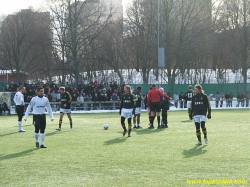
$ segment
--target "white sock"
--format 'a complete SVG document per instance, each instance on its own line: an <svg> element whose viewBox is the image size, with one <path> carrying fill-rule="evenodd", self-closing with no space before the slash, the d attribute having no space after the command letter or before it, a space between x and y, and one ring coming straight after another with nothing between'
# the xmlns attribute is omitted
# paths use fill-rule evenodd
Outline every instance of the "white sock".
<svg viewBox="0 0 250 187"><path fill-rule="evenodd" d="M40 142L38 140L39 133L34 133L36 142Z"/></svg>
<svg viewBox="0 0 250 187"><path fill-rule="evenodd" d="M44 143L45 138L45 134L44 133L40 133L41 143L42 146Z"/></svg>
<svg viewBox="0 0 250 187"><path fill-rule="evenodd" d="M22 129L22 122L20 121L18 121L19 129L20 132Z"/></svg>

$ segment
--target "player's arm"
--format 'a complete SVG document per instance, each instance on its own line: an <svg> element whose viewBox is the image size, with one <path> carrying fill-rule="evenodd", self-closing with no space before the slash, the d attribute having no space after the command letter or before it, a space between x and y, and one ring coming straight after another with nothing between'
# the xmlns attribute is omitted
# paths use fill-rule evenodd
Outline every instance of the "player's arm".
<svg viewBox="0 0 250 187"><path fill-rule="evenodd" d="M168 98L166 99L171 99L169 96L160 91L159 90L159 94L163 97Z"/></svg>
<svg viewBox="0 0 250 187"><path fill-rule="evenodd" d="M133 98L133 109L132 113L135 114L135 109L137 105L137 102L135 101L139 100L134 97L136 96L132 94Z"/></svg>
<svg viewBox="0 0 250 187"><path fill-rule="evenodd" d="M208 111L207 118L210 119L211 119L211 107L210 102L207 96L205 97L207 101L207 107Z"/></svg>
<svg viewBox="0 0 250 187"><path fill-rule="evenodd" d="M121 116L121 112L123 105L123 97L122 95L120 102L120 109L119 113Z"/></svg>
<svg viewBox="0 0 250 187"><path fill-rule="evenodd" d="M151 91L148 92L147 101L147 105L149 109L150 107L150 101L151 95Z"/></svg>
<svg viewBox="0 0 250 187"><path fill-rule="evenodd" d="M29 104L27 109L26 110L24 120L26 121L28 118L29 113L34 104L33 100L35 99L33 97L32 100L30 102L30 104Z"/></svg>
<svg viewBox="0 0 250 187"><path fill-rule="evenodd" d="M193 118L194 105L193 98L191 100L190 110L189 117L191 121Z"/></svg>
<svg viewBox="0 0 250 187"><path fill-rule="evenodd" d="M67 93L67 106L69 106L72 100L71 94L69 92L65 92Z"/></svg>

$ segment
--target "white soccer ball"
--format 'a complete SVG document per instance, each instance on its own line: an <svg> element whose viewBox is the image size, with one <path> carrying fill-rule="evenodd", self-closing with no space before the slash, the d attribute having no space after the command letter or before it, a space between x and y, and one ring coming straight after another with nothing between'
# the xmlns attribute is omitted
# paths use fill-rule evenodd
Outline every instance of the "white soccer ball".
<svg viewBox="0 0 250 187"><path fill-rule="evenodd" d="M110 125L106 124L104 126L104 130L108 130L109 126Z"/></svg>

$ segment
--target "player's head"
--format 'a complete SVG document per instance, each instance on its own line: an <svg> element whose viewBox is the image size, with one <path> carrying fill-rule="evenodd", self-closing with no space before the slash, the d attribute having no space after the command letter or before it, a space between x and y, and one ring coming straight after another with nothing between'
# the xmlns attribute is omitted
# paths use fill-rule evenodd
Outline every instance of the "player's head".
<svg viewBox="0 0 250 187"><path fill-rule="evenodd" d="M127 93L131 93L131 87L128 85L127 84L124 88L124 92Z"/></svg>
<svg viewBox="0 0 250 187"><path fill-rule="evenodd" d="M38 87L36 90L38 96L41 97L44 95L44 88L42 87Z"/></svg>
<svg viewBox="0 0 250 187"><path fill-rule="evenodd" d="M65 91L65 87L60 87L59 89L60 93L64 93Z"/></svg>
<svg viewBox="0 0 250 187"><path fill-rule="evenodd" d="M202 93L202 86L200 84L196 84L198 85L195 85L195 90L196 94L198 94Z"/></svg>
<svg viewBox="0 0 250 187"><path fill-rule="evenodd" d="M141 91L142 90L142 86L140 84L137 88L138 91Z"/></svg>
<svg viewBox="0 0 250 187"><path fill-rule="evenodd" d="M192 90L193 88L192 84L191 86L190 84L188 87L189 90Z"/></svg>
<svg viewBox="0 0 250 187"><path fill-rule="evenodd" d="M25 87L22 85L18 88L18 92L19 91L23 93L25 91Z"/></svg>
<svg viewBox="0 0 250 187"><path fill-rule="evenodd" d="M152 84L151 88L152 86L152 89L156 89L156 84Z"/></svg>

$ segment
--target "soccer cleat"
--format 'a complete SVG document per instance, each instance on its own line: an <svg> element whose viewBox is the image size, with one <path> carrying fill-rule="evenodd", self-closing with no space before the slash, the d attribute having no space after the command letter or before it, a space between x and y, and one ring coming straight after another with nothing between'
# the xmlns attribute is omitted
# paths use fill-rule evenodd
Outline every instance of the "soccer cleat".
<svg viewBox="0 0 250 187"><path fill-rule="evenodd" d="M159 124L157 128L158 129L162 128Z"/></svg>
<svg viewBox="0 0 250 187"><path fill-rule="evenodd" d="M137 128L135 124L133 128L136 129Z"/></svg>
<svg viewBox="0 0 250 187"><path fill-rule="evenodd" d="M43 144L39 147L42 148L48 148Z"/></svg>
<svg viewBox="0 0 250 187"><path fill-rule="evenodd" d="M149 128L148 126L148 129L154 129L154 126L152 124Z"/></svg>
<svg viewBox="0 0 250 187"><path fill-rule="evenodd" d="M126 128L123 133L123 136L125 136L127 132Z"/></svg>
<svg viewBox="0 0 250 187"><path fill-rule="evenodd" d="M194 145L203 145L201 144L203 143L199 142Z"/></svg>
<svg viewBox="0 0 250 187"><path fill-rule="evenodd" d="M130 133L129 135L128 133L128 137L131 137Z"/></svg>
<svg viewBox="0 0 250 187"><path fill-rule="evenodd" d="M142 128L139 124L137 127L137 129L143 129L143 126Z"/></svg>
<svg viewBox="0 0 250 187"><path fill-rule="evenodd" d="M26 131L22 129L17 132L26 132Z"/></svg>
<svg viewBox="0 0 250 187"><path fill-rule="evenodd" d="M74 130L72 129L74 128L70 128L70 131Z"/></svg>
<svg viewBox="0 0 250 187"><path fill-rule="evenodd" d="M39 142L36 142L36 147L39 148Z"/></svg>
<svg viewBox="0 0 250 187"><path fill-rule="evenodd" d="M208 139L206 138L204 138L206 144L208 144Z"/></svg>
<svg viewBox="0 0 250 187"><path fill-rule="evenodd" d="M56 128L56 130L61 131L61 128Z"/></svg>
<svg viewBox="0 0 250 187"><path fill-rule="evenodd" d="M168 128L168 125L166 123L165 128Z"/></svg>

